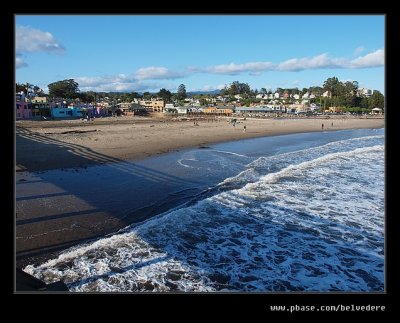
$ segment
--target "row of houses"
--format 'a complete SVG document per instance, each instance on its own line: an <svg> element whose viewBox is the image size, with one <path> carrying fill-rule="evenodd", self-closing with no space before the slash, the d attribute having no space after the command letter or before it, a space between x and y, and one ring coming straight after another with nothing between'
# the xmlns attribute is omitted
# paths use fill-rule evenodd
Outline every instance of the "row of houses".
<svg viewBox="0 0 400 323"><path fill-rule="evenodd" d="M235 113L239 114L244 113L264 113L268 112L283 113L287 112L287 108L282 105L261 105L248 107L234 106L225 106L221 105L215 106L204 106L176 107L171 104L167 104L165 109L165 113L172 114L198 114L217 115L221 115L229 116Z"/></svg>
<svg viewBox="0 0 400 323"><path fill-rule="evenodd" d="M131 115L149 112L162 112L164 109L164 101L146 101L140 102L142 105L135 103L125 103L111 104L107 102L84 104L77 102L68 102L64 100L52 101L49 102L46 97L38 97L27 99L23 93L16 93L16 119L55 118L90 118L103 116L120 115Z"/></svg>

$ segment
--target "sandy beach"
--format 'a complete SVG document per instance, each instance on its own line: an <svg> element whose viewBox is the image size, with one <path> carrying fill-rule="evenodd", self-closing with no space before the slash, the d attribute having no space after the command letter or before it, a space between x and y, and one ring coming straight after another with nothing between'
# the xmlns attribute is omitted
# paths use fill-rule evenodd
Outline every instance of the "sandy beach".
<svg viewBox="0 0 400 323"><path fill-rule="evenodd" d="M41 262L57 255L59 251L82 242L112 233L131 224L166 211L199 194L210 185L214 185L221 180L220 169L212 179L210 173L200 174L187 167L175 168L176 161L169 158L165 153L191 148L205 148L212 143L284 134L322 131L333 131L343 129L370 128L384 128L384 119L335 118L325 119L239 119L235 127L225 118L218 121L198 119L197 124L192 120L153 119L140 117L101 118L90 122L79 120L55 121L16 121L16 258L18 266ZM157 156L163 159L153 162L148 159Z"/></svg>
<svg viewBox="0 0 400 323"><path fill-rule="evenodd" d="M87 122L80 120L52 121L16 121L16 170L39 171L51 169L78 167L123 160L137 160L190 147L203 146L214 143L248 138L295 133L321 131L324 123L324 131L363 128L380 128L384 126L384 118L355 118L333 117L321 119L314 118L272 119L239 119L235 127L229 122L230 118L222 118L217 120L198 119L196 126L193 120L180 120L168 118L155 119L140 117L119 117L115 118L102 118ZM242 131L246 124L246 132Z"/></svg>

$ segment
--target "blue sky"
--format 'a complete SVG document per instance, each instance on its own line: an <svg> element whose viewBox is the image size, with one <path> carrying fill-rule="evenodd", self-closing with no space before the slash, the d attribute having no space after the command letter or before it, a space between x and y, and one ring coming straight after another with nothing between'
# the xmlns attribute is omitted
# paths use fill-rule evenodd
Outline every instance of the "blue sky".
<svg viewBox="0 0 400 323"><path fill-rule="evenodd" d="M337 76L341 81L356 80L363 87L379 90L384 94L384 60L385 18L381 15L348 16L330 15L319 16L219 15L206 16L200 15L106 15L102 16L82 15L17 15L15 19L16 27L16 81L20 83L28 82L39 86L47 92L47 84L60 80L73 78L79 83L81 91L89 90L102 91L158 91L161 87L175 92L182 82L188 91L217 89L235 81L247 83L254 89L266 88L274 91L277 87L288 88L300 88L323 84L328 77Z"/></svg>

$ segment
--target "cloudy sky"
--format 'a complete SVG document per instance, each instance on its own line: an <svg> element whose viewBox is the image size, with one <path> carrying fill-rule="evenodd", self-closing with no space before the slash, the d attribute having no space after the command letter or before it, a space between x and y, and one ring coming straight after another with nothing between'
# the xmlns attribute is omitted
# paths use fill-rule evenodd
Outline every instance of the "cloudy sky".
<svg viewBox="0 0 400 323"><path fill-rule="evenodd" d="M248 83L252 89L266 88L273 90L278 87L299 88L322 84L328 77L337 76L341 81L356 80L363 87L384 91L384 16L331 16L280 16L256 15L224 16L219 15L207 16L195 15L135 16L37 15L17 15L15 20L16 54L16 81L20 83L28 82L39 86L46 91L48 83L73 78L78 82L81 90L110 91L158 91L161 87L175 92L182 82L188 91L219 89L234 81Z"/></svg>

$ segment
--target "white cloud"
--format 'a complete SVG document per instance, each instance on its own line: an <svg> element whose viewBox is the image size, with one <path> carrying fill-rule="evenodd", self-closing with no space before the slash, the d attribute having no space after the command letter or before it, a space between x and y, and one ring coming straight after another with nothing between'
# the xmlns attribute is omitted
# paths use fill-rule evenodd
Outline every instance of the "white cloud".
<svg viewBox="0 0 400 323"><path fill-rule="evenodd" d="M158 90L162 87L175 90L176 86L171 84L143 83L144 80L158 79L171 80L180 78L198 73L221 74L236 75L242 73L248 73L257 75L263 72L270 71L284 71L294 72L312 69L325 69L329 68L336 69L354 69L375 67L384 65L384 50L380 49L352 60L341 58L331 58L325 53L312 57L294 58L275 64L268 62L252 62L240 64L231 63L206 67L205 68L192 66L188 67L183 71L174 71L164 67L148 67L140 68L131 75L120 74L111 76L93 77L78 77L74 79L79 83L81 90L114 91L137 91ZM225 85L216 86L206 85L202 90L222 89ZM16 62L17 67L22 67L26 63L17 55ZM280 86L285 86L291 82L286 81L277 85ZM296 80L291 83L296 86L300 83Z"/></svg>
<svg viewBox="0 0 400 323"><path fill-rule="evenodd" d="M17 56L15 60L15 66L17 69L22 67L26 67L27 65L27 64L22 58Z"/></svg>
<svg viewBox="0 0 400 323"><path fill-rule="evenodd" d="M122 74L118 74L120 75L111 76L97 77L76 77L75 80L80 86L85 87L94 87L103 85L108 84L119 84L136 82L131 78L130 80L126 75Z"/></svg>
<svg viewBox="0 0 400 323"><path fill-rule="evenodd" d="M349 64L345 59L339 58L329 58L327 53L325 53L309 58L310 57L300 58L296 58L288 60L278 64L277 69L281 71L299 71L309 69L314 69L337 68L342 68Z"/></svg>
<svg viewBox="0 0 400 323"><path fill-rule="evenodd" d="M119 74L114 76L92 77L82 76L73 78L79 85L80 91L103 91L107 92L112 91L139 91L158 90L163 87L163 84L155 83L144 83L135 79L134 77L130 77L124 74Z"/></svg>
<svg viewBox="0 0 400 323"><path fill-rule="evenodd" d="M240 64L236 64L234 63L211 66L204 68L191 67L187 69L191 73L200 73L221 74L236 75L242 73L248 73L251 75L259 75L263 72L270 71L290 71L294 72L312 69L323 69L362 68L366 68L379 66L383 66L384 62L384 50L382 49L358 58L350 60L343 58L330 58L326 52L312 57L294 58L275 64L271 62L252 62Z"/></svg>
<svg viewBox="0 0 400 323"><path fill-rule="evenodd" d="M238 64L232 63L228 64L218 65L205 68L203 71L208 73L217 74L224 74L235 75L240 73L247 72L257 73L275 69L274 68L274 64L270 62L248 62L250 63Z"/></svg>
<svg viewBox="0 0 400 323"><path fill-rule="evenodd" d="M65 49L54 37L51 33L43 31L26 26L16 26L16 52L54 52L61 53L65 51Z"/></svg>
<svg viewBox="0 0 400 323"><path fill-rule="evenodd" d="M384 51L385 50L381 49L376 51L357 58L350 61L344 58L330 58L327 53L325 53L309 58L296 58L285 61L277 65L277 70L286 71L298 71L310 69L341 68L368 68L380 66L384 66Z"/></svg>
<svg viewBox="0 0 400 323"><path fill-rule="evenodd" d="M361 46L357 47L354 51L354 55L358 55L365 51L366 49L365 47Z"/></svg>
<svg viewBox="0 0 400 323"><path fill-rule="evenodd" d="M226 85L220 84L218 85L206 85L199 89L197 90L205 91L209 91L220 90L226 87L224 86Z"/></svg>
<svg viewBox="0 0 400 323"><path fill-rule="evenodd" d="M220 90L225 88L225 84L220 84L216 86L217 87L215 88Z"/></svg>
<svg viewBox="0 0 400 323"><path fill-rule="evenodd" d="M371 53L364 55L366 56L361 56L355 59L354 59L350 62L352 68L363 68L374 67L383 66L384 64L384 51L382 48Z"/></svg>
<svg viewBox="0 0 400 323"><path fill-rule="evenodd" d="M152 79L174 79L181 78L185 76L185 73L182 72L172 71L164 67L144 67L146 68L141 68L137 70L134 74L135 79L139 80Z"/></svg>

